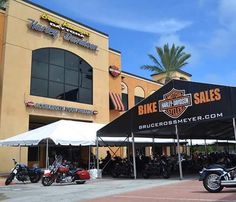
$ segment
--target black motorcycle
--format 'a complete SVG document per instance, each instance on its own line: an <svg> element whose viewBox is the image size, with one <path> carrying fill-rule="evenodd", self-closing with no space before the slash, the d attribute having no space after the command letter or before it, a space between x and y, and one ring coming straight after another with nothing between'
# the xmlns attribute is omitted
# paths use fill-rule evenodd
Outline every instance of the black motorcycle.
<svg viewBox="0 0 236 202"><path fill-rule="evenodd" d="M133 166L131 162L127 159L125 159L117 158L115 162L115 164L113 168L111 173L112 177L116 178L120 176L124 176L132 178L134 177Z"/></svg>
<svg viewBox="0 0 236 202"><path fill-rule="evenodd" d="M149 178L149 177L154 175L155 176L161 176L166 179L170 177L170 173L168 167L168 162L165 156L163 156L159 158L156 158L145 165L143 170L142 173L143 178Z"/></svg>
<svg viewBox="0 0 236 202"><path fill-rule="evenodd" d="M8 177L5 182L5 185L9 185L13 180L15 178L19 181L26 182L24 181L29 181L33 183L37 183L41 178L43 173L41 169L39 168L32 168L32 169L23 164L18 164L14 158L13 161L15 166L12 170L9 176Z"/></svg>
<svg viewBox="0 0 236 202"><path fill-rule="evenodd" d="M236 187L236 167L227 168L223 165L218 164L214 164L207 167L208 168L203 168L203 170L199 172L200 176L199 181L203 181L203 185L205 189L209 192L214 193L220 192L224 187Z"/></svg>

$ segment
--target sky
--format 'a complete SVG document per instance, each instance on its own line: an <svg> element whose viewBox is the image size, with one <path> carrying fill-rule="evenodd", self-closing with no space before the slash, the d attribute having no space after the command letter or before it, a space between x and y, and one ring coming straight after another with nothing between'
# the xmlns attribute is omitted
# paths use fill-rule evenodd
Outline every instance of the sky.
<svg viewBox="0 0 236 202"><path fill-rule="evenodd" d="M62 0L30 0L30 1L100 31L109 35L109 47L121 52L122 56L121 66L122 70L140 76L150 79L152 72L139 68L145 64L154 65L147 54L152 54L157 57L155 47L162 47L167 43L170 45L185 46L185 52L191 54L188 64L181 69L184 71L192 74L192 81L225 85L236 86L236 0L143 0L72 0L68 1Z"/></svg>

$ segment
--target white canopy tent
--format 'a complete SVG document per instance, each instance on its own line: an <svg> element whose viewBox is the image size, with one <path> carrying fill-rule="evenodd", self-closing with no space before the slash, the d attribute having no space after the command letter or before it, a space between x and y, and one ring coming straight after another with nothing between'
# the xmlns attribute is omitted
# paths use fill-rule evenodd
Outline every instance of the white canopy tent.
<svg viewBox="0 0 236 202"><path fill-rule="evenodd" d="M55 122L33 130L25 132L15 136L0 141L0 146L19 146L21 149L21 146L30 146L42 144L46 144L46 167L48 167L49 160L48 157L48 147L49 143L57 145L70 145L77 146L81 145L84 146L95 145L96 135L97 130L98 130L105 125L103 124L91 123L66 120L62 120ZM20 154L19 155L19 162L20 160Z"/></svg>
<svg viewBox="0 0 236 202"><path fill-rule="evenodd" d="M48 141L54 144L58 145L71 145L75 146L80 145L85 146L92 145L96 145L96 132L106 124L91 123L75 121L65 120L61 120L56 122L46 125L36 129L22 133L12 137L0 141L0 146L29 146L38 145L41 143L45 143ZM135 142L144 143L153 142L158 143L169 142L173 142L173 140L167 139L155 138L154 140L151 138L135 138ZM126 137L103 137L104 142L120 142L124 141ZM130 137L126 142L133 142Z"/></svg>
<svg viewBox="0 0 236 202"><path fill-rule="evenodd" d="M33 130L25 132L15 136L0 141L0 145L4 146L26 146L37 145L44 141L51 141L55 144L66 145L95 145L96 135L96 131L105 125L104 124L92 123L74 121L66 120L62 120L55 122Z"/></svg>
<svg viewBox="0 0 236 202"><path fill-rule="evenodd" d="M37 145L42 144L46 145L46 168L48 165L48 145L51 144L56 145L89 146L96 145L96 134L98 130L105 126L105 124L92 123L67 120L61 120L56 122L43 126L39 128L22 133L4 140L0 140L0 146L19 146L19 148L26 146L33 146ZM133 140L137 143L164 143L162 142L169 143L174 141L169 139L151 138L136 138ZM115 144L121 142L132 142L131 138L123 137L105 137L100 142L103 146L102 141L107 142L110 144ZM19 161L20 159L20 152L19 153Z"/></svg>

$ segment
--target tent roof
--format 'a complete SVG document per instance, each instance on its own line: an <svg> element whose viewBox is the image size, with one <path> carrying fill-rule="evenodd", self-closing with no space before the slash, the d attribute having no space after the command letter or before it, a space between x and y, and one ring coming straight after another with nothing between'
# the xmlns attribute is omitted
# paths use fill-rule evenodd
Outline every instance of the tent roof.
<svg viewBox="0 0 236 202"><path fill-rule="evenodd" d="M226 139L231 140L235 139L232 120L236 115L236 88L234 87L185 81L181 80L171 80L167 84L139 103L131 109L113 121L102 128L98 132L98 136L105 137L126 136L134 133L135 137L173 138L176 138L175 125L177 125L180 139Z"/></svg>
<svg viewBox="0 0 236 202"><path fill-rule="evenodd" d="M48 138L50 143L58 144L63 145L95 145L96 135L97 130L104 126L104 124L92 123L74 121L66 120L61 120L56 122L55 122L33 130L25 132L10 138L0 141L0 145L13 146L22 145L20 146L38 145L39 143L43 143Z"/></svg>
<svg viewBox="0 0 236 202"><path fill-rule="evenodd" d="M28 146L42 144L46 143L47 138L49 140L49 144L64 145L96 145L96 134L97 130L98 130L104 126L104 124L92 123L75 121L65 120L61 120L56 122L55 122L33 130L25 132L15 136L0 141L0 145L11 146ZM99 145L124 145L132 141L124 137L117 137L119 138L111 137L106 137L99 140ZM149 138L135 138L135 143L145 144L149 144L153 142L153 139ZM169 143L174 142L167 139L155 139L153 143Z"/></svg>

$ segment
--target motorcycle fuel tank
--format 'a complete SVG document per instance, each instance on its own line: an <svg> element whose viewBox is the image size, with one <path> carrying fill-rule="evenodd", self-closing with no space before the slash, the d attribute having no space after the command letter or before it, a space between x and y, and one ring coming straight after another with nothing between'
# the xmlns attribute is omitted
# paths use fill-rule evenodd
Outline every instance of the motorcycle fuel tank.
<svg viewBox="0 0 236 202"><path fill-rule="evenodd" d="M58 169L58 172L61 173L65 173L69 172L69 168L68 168L64 166L60 166Z"/></svg>

